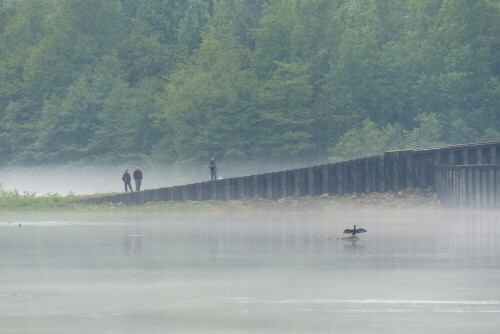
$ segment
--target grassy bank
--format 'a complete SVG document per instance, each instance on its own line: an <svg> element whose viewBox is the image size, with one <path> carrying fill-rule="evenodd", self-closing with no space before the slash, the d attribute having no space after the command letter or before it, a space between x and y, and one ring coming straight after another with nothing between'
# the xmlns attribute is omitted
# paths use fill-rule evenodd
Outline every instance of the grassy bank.
<svg viewBox="0 0 500 334"><path fill-rule="evenodd" d="M395 193L395 192L363 194L355 194L338 196L300 197L290 197L276 201L261 199L245 199L229 201L177 202L165 202L147 203L142 206L126 206L121 203L89 204L84 204L79 201L87 196L78 196L71 194L67 196L61 196L57 194L47 194L40 196L34 193L13 191L0 188L0 212L69 212L83 212L87 213L98 212L102 213L135 212L158 212L197 213L209 213L271 211L291 211L361 209L378 209L393 208L397 209L414 208L439 208L440 204L435 194L431 190L409 189Z"/></svg>

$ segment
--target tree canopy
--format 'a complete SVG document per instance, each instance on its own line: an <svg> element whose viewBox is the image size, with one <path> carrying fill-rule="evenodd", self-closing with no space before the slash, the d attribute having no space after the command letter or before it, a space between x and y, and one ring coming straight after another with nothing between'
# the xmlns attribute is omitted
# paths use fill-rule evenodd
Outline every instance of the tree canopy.
<svg viewBox="0 0 500 334"><path fill-rule="evenodd" d="M303 161L309 159L338 160L380 153L384 150L500 139L500 7L495 0L74 0L0 0L0 161L5 164L158 162L183 164L203 161L214 155L223 160L250 161L254 160Z"/></svg>

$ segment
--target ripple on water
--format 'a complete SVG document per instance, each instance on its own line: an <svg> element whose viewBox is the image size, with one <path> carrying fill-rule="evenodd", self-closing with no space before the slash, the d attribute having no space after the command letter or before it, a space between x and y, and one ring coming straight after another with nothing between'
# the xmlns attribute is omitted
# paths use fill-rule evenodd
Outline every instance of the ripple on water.
<svg viewBox="0 0 500 334"><path fill-rule="evenodd" d="M18 227L20 224L23 227L27 227L31 226L36 227L55 227L76 226L103 226L110 225L117 226L130 225L130 223L116 222L105 222L99 221L101 222L83 221L17 221L15 222L0 222L0 227Z"/></svg>

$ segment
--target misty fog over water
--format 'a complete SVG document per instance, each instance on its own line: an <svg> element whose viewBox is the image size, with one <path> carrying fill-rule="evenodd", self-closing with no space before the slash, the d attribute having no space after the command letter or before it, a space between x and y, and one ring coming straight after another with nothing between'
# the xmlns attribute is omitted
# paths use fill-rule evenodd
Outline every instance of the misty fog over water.
<svg viewBox="0 0 500 334"><path fill-rule="evenodd" d="M119 192L124 192L124 186L121 177L126 168L132 173L137 165L141 168L144 176L141 189L151 189L169 186L179 185L210 180L207 158L206 165L199 163L187 167L167 166L155 166L126 164L118 166L70 166L72 165L25 167L7 167L0 170L0 181L5 189L12 190L35 192L39 195L50 193L58 193L64 196L70 192L77 194L85 194ZM218 162L217 176L222 178L251 175L268 172L303 167L325 162L321 160L308 160L301 162L260 162L232 163Z"/></svg>
<svg viewBox="0 0 500 334"><path fill-rule="evenodd" d="M237 215L177 216L158 214L140 217L95 219L61 218L38 220L0 220L0 327L8 333L343 333L499 333L500 327L500 217L497 211L481 212L384 212L278 213ZM338 240L345 228L351 228L355 224L367 230L357 242Z"/></svg>
<svg viewBox="0 0 500 334"><path fill-rule="evenodd" d="M62 167L10 168L2 170L0 179L5 189L23 191L35 192L39 195L43 195L47 193L57 193L65 195L71 192L78 194L109 193L110 192L124 192L124 187L121 179L125 169L127 168L131 174L136 166L124 166L122 167ZM155 188L163 186L181 184L195 181L203 177L194 173L172 173L167 169L153 168L155 169L143 168L144 177L142 189Z"/></svg>

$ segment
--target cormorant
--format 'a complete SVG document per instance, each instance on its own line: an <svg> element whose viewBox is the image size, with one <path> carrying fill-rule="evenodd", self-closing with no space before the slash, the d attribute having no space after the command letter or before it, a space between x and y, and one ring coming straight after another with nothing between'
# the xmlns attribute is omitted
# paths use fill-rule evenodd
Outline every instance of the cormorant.
<svg viewBox="0 0 500 334"><path fill-rule="evenodd" d="M348 234L352 234L350 235L354 236L359 233L367 232L366 230L361 228L357 229L356 226L355 224L353 229L348 229L344 230L344 233Z"/></svg>

